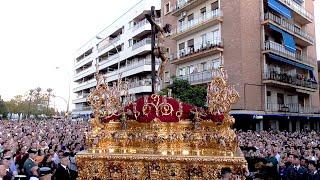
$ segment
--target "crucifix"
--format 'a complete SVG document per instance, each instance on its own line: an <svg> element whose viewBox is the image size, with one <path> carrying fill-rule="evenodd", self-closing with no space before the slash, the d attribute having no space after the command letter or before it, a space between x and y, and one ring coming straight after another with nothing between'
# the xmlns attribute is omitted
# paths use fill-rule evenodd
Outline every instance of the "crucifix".
<svg viewBox="0 0 320 180"><path fill-rule="evenodd" d="M163 27L160 27L156 22L155 17L156 19L156 13L154 5L153 7L152 5L150 14L146 14L145 16L151 25L151 62L152 90L152 94L156 93L155 92L156 76L155 64L155 59L156 57L161 59L161 63L159 68L158 71L158 75L157 75L161 80L163 75L163 74L165 66L168 62L168 59L165 54L167 50L163 45L163 44L165 37L165 33L170 33L171 29L171 25L167 24ZM157 44L156 42L157 39Z"/></svg>

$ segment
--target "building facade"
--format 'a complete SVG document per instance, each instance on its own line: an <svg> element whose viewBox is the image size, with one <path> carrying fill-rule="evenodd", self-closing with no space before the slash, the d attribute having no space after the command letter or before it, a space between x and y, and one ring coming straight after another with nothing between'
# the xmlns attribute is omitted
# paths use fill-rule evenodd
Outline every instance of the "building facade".
<svg viewBox="0 0 320 180"><path fill-rule="evenodd" d="M162 24L172 24L172 30L164 44L168 47L171 64L167 68L164 77L165 83L170 83L170 77L175 76L179 78L188 80L192 84L205 84L209 82L212 76L211 69L223 65L228 72L230 83L234 84L241 97L239 102L233 108L232 114L236 117L237 121L235 127L243 129L252 129L261 130L266 129L293 130L300 130L304 128L319 129L319 95L318 76L315 45L315 28L313 15L313 0L237 0L162 0Z"/></svg>
<svg viewBox="0 0 320 180"><path fill-rule="evenodd" d="M150 12L151 6L155 6L157 14L157 20L160 24L160 10L161 2L156 0L142 0L101 32L96 35L96 37L90 40L77 51L75 55L74 68L74 76L73 80L75 84L73 91L76 95L76 97L73 101L75 108L72 113L75 115L83 115L88 117L91 113L91 108L87 103L87 98L91 89L95 87L97 83L94 76L97 67L99 68L99 72L105 75L107 82L112 84L118 80L119 76L129 83L129 94L135 94L137 98L145 94L150 94L152 89L151 84L151 26L145 18L145 14ZM157 59L156 64L156 69L158 68L159 62Z"/></svg>

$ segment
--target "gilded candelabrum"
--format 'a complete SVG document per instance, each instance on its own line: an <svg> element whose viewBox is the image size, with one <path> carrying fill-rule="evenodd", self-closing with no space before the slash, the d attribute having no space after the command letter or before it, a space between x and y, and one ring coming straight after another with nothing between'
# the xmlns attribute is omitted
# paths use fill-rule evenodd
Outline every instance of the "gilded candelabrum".
<svg viewBox="0 0 320 180"><path fill-rule="evenodd" d="M93 108L94 116L91 120L92 130L87 136L88 150L77 155L77 160L79 168L79 179L219 179L222 168L230 168L239 179L243 179L247 168L247 164L239 149L235 133L230 127L234 124L235 120L229 113L232 105L237 102L239 95L234 88L228 85L226 71L222 68L213 70L213 78L207 89L207 108L201 108L190 105L173 98L154 94L135 101L133 96L129 96L126 84L120 80L110 88L101 74L95 73L98 84L87 99Z"/></svg>

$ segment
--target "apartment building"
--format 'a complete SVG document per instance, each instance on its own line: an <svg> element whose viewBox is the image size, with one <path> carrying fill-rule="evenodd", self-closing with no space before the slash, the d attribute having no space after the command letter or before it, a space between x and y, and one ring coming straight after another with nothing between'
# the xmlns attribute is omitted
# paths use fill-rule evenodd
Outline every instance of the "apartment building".
<svg viewBox="0 0 320 180"><path fill-rule="evenodd" d="M165 43L169 50L171 63L166 70L164 77L166 83L170 83L170 77L175 76L182 79L187 79L190 83L195 85L200 84L204 85L208 83L212 76L211 70L221 65L228 71L230 83L234 84L241 97L239 101L233 108L232 113L237 119L236 127L244 129L275 129L295 131L305 128L319 129L320 116L319 111L319 95L318 76L315 45L315 28L313 16L313 0L243 0L239 1L229 0L162 0L162 24L172 24L172 31Z"/></svg>
<svg viewBox="0 0 320 180"><path fill-rule="evenodd" d="M110 85L117 81L120 74L122 79L129 82L129 94L134 94L138 98L146 94L152 93L151 80L151 26L145 18L145 14L150 12L151 6L155 6L157 14L157 20L160 24L160 10L161 2L156 0L141 0L134 6L102 31L96 35L96 37L91 39L78 50L75 55L74 70L74 82L76 85L73 90L77 97L73 101L75 108L73 111L73 115L83 115L88 117L91 113L91 108L86 101L91 89L95 87L97 83L94 76L97 66L99 71L105 75L107 81ZM159 65L159 60L156 60L156 70Z"/></svg>

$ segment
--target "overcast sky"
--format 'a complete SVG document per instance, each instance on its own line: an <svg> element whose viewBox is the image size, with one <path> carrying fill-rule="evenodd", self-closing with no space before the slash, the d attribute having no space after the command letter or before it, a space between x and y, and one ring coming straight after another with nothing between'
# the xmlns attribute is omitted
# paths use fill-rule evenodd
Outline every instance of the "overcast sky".
<svg viewBox="0 0 320 180"><path fill-rule="evenodd" d="M1 54L0 59L0 94L3 99L7 100L18 94L25 94L28 90L39 86L45 89L49 87L53 88L56 95L61 96L67 99L68 93L68 85L69 79L72 74L73 56L74 52L82 45L140 0L76 0L4 0L0 2L0 50ZM320 33L320 24L320 0L315 0L315 16L317 23L316 31ZM60 110L65 108L63 101L57 98L55 101ZM317 41L318 47L318 59L320 59L320 34L318 33ZM61 70L56 70L56 67L61 67Z"/></svg>

